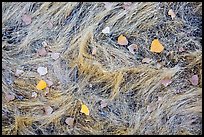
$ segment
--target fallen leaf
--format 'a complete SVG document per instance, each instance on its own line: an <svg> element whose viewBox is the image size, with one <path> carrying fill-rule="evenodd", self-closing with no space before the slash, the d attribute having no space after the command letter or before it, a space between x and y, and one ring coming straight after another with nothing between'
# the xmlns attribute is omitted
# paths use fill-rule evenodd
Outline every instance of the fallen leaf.
<svg viewBox="0 0 204 137"><path fill-rule="evenodd" d="M7 102L11 101L15 99L15 96L11 94L6 93L5 96L5 98Z"/></svg>
<svg viewBox="0 0 204 137"><path fill-rule="evenodd" d="M122 7L126 10L130 10L130 6L132 5L132 2L123 2L123 3Z"/></svg>
<svg viewBox="0 0 204 137"><path fill-rule="evenodd" d="M67 119L66 117L65 123L70 126L73 126L74 120L74 118L68 117Z"/></svg>
<svg viewBox="0 0 204 137"><path fill-rule="evenodd" d="M52 114L53 110L52 107L48 106L47 106L43 109L45 109L45 114L48 115Z"/></svg>
<svg viewBox="0 0 204 137"><path fill-rule="evenodd" d="M178 50L180 51L178 52L182 52L186 50L182 47L181 46Z"/></svg>
<svg viewBox="0 0 204 137"><path fill-rule="evenodd" d="M44 80L40 80L36 87L38 90L41 90L46 88L47 86L46 82Z"/></svg>
<svg viewBox="0 0 204 137"><path fill-rule="evenodd" d="M51 53L51 55L52 59L57 60L59 57L60 53Z"/></svg>
<svg viewBox="0 0 204 137"><path fill-rule="evenodd" d="M42 44L44 48L47 47L48 47L48 43L45 41L43 41Z"/></svg>
<svg viewBox="0 0 204 137"><path fill-rule="evenodd" d="M127 47L129 51L133 54L135 54L135 50L136 52L138 50L138 46L135 44L131 44L131 45Z"/></svg>
<svg viewBox="0 0 204 137"><path fill-rule="evenodd" d="M96 47L93 47L92 51L92 55L96 55L97 50Z"/></svg>
<svg viewBox="0 0 204 137"><path fill-rule="evenodd" d="M31 97L34 98L38 97L37 96L37 93L36 92L32 92L32 93Z"/></svg>
<svg viewBox="0 0 204 137"><path fill-rule="evenodd" d="M159 53L163 51L164 49L163 45L160 43L158 39L154 39L151 44L150 51L153 52Z"/></svg>
<svg viewBox="0 0 204 137"><path fill-rule="evenodd" d="M25 71L17 69L15 73L15 76L19 76Z"/></svg>
<svg viewBox="0 0 204 137"><path fill-rule="evenodd" d="M114 4L110 2L102 2L106 5L103 6L107 9L105 10L109 10L113 8L112 7Z"/></svg>
<svg viewBox="0 0 204 137"><path fill-rule="evenodd" d="M108 102L104 100L101 100L100 104L101 106L101 108L103 108L107 106L108 104Z"/></svg>
<svg viewBox="0 0 204 137"><path fill-rule="evenodd" d="M81 111L80 112L85 114L88 115L89 115L89 111L88 107L84 104L82 104L81 109Z"/></svg>
<svg viewBox="0 0 204 137"><path fill-rule="evenodd" d="M199 81L198 76L199 75L193 75L190 80L191 84L195 86L196 85L198 85L198 79Z"/></svg>
<svg viewBox="0 0 204 137"><path fill-rule="evenodd" d="M171 9L168 11L168 15L170 15L173 20L176 16L172 9Z"/></svg>
<svg viewBox="0 0 204 137"><path fill-rule="evenodd" d="M44 95L47 96L49 92L49 88L47 86L45 89Z"/></svg>
<svg viewBox="0 0 204 137"><path fill-rule="evenodd" d="M22 17L22 21L27 25L28 25L32 22L31 17L30 15L23 15Z"/></svg>
<svg viewBox="0 0 204 137"><path fill-rule="evenodd" d="M162 80L161 79L161 84L162 84L166 87L172 82L170 78L167 77L165 78Z"/></svg>
<svg viewBox="0 0 204 137"><path fill-rule="evenodd" d="M143 58L142 61L142 63L148 63L146 64L150 63L151 59L149 58Z"/></svg>
<svg viewBox="0 0 204 137"><path fill-rule="evenodd" d="M110 33L110 29L111 28L107 27L103 29L102 32L102 33L106 34Z"/></svg>
<svg viewBox="0 0 204 137"><path fill-rule="evenodd" d="M45 80L46 84L47 82L48 87L51 87L53 84L53 82L49 80Z"/></svg>
<svg viewBox="0 0 204 137"><path fill-rule="evenodd" d="M156 68L159 69L162 67L162 63L157 62L159 63L156 64Z"/></svg>
<svg viewBox="0 0 204 137"><path fill-rule="evenodd" d="M128 41L126 37L122 35L121 34L118 38L118 44L121 45L128 45Z"/></svg>
<svg viewBox="0 0 204 137"><path fill-rule="evenodd" d="M37 50L37 54L40 56L46 56L47 54L47 52L45 48L43 48L45 47L41 48Z"/></svg>
<svg viewBox="0 0 204 137"><path fill-rule="evenodd" d="M50 29L54 28L53 27L53 24L50 20L47 25L49 26L46 26Z"/></svg>
<svg viewBox="0 0 204 137"><path fill-rule="evenodd" d="M38 67L37 71L41 76L47 74L47 68L43 67Z"/></svg>

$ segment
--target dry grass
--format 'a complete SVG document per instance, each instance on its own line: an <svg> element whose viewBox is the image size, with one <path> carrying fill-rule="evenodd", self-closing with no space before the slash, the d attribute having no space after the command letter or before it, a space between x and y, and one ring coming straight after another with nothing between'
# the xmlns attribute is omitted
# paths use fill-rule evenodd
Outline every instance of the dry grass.
<svg viewBox="0 0 204 137"><path fill-rule="evenodd" d="M114 7L110 10L106 10L103 3L68 3L58 2L34 3L30 2L24 3L15 3L2 3L2 49L2 100L2 134L120 134L202 134L202 78L202 31L202 3L189 3L185 2L171 3L134 3L130 11L125 11L122 7L122 3L115 3ZM49 95L45 96L43 92L39 92L40 95L35 99L31 99L31 93L37 89L35 87L38 80L47 78L51 79L54 83L54 87L49 89ZM42 57L36 57L36 50L43 46L41 43L46 40L48 43L52 52L61 52L60 59L53 61L50 56ZM139 45L139 51L134 55L129 52L126 46L119 46L117 43L117 37L121 34L125 35L129 39L129 44L134 43ZM164 52L160 54L150 53L149 47L154 37L157 37L165 47ZM21 16L26 13L32 16L32 23L26 27L22 22ZM86 116L80 112L80 105L83 101L90 109L90 116ZM199 74L199 86L192 86L188 79L194 74ZM40 77L36 70L40 66L44 66L48 67L48 75ZM159 81L167 76L172 77L172 83L167 87L162 86ZM74 127L67 126L63 121L69 116L75 118ZM55 111L49 116L44 114L44 105L50 105ZM8 103L4 100L5 93L10 93L15 95L16 99ZM174 10L177 16L174 21L166 14L171 7ZM14 76L15 71L18 67L26 72L18 78ZM100 31L108 25L111 29L111 35L105 35ZM149 64L142 64L141 61L144 57L150 57L153 61ZM108 101L108 106L102 109L100 107L100 99ZM51 30L47 28L47 23L50 19L55 25ZM96 56L91 55L91 50L96 46L97 52ZM163 67L159 69L155 66L159 62L163 62ZM185 47L186 51L182 53L178 52L179 47ZM151 107L151 111L146 110Z"/></svg>

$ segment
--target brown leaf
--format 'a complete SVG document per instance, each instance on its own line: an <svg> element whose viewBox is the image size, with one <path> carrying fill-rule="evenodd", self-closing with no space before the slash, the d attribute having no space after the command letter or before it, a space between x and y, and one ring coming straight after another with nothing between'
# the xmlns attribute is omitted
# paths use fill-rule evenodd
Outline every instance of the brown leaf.
<svg viewBox="0 0 204 137"><path fill-rule="evenodd" d="M73 126L74 120L74 118L68 117L67 119L66 117L65 123L70 126Z"/></svg>
<svg viewBox="0 0 204 137"><path fill-rule="evenodd" d="M23 15L22 17L22 21L27 25L28 25L32 22L31 17L30 15Z"/></svg>
<svg viewBox="0 0 204 137"><path fill-rule="evenodd" d="M190 80L191 84L195 86L198 85L198 79L199 81L198 76L199 75L193 75Z"/></svg>
<svg viewBox="0 0 204 137"><path fill-rule="evenodd" d="M150 63L151 59L149 58L143 58L142 63L148 63L146 64Z"/></svg>
<svg viewBox="0 0 204 137"><path fill-rule="evenodd" d="M161 79L161 84L162 84L166 87L172 82L170 78L167 77L165 78L162 80Z"/></svg>
<svg viewBox="0 0 204 137"><path fill-rule="evenodd" d="M138 46L135 44L131 44L131 45L127 47L129 51L133 54L135 54L135 50L136 52L138 50Z"/></svg>
<svg viewBox="0 0 204 137"><path fill-rule="evenodd" d="M50 115L53 111L52 107L48 106L44 106L46 107L43 109L45 109L45 113L46 115Z"/></svg>
<svg viewBox="0 0 204 137"><path fill-rule="evenodd" d="M11 94L6 93L5 96L5 98L7 102L11 101L15 99L15 96Z"/></svg>
<svg viewBox="0 0 204 137"><path fill-rule="evenodd" d="M47 52L45 48L43 48L45 47L41 48L37 50L37 54L40 56L46 56L47 54Z"/></svg>

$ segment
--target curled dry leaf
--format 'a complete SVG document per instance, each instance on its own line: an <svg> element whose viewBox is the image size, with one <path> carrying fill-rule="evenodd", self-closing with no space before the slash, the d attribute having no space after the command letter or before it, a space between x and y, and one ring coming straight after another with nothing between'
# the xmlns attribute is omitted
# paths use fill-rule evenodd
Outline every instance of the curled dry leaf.
<svg viewBox="0 0 204 137"><path fill-rule="evenodd" d="M37 71L41 76L47 74L47 68L45 67L38 67Z"/></svg>
<svg viewBox="0 0 204 137"><path fill-rule="evenodd" d="M40 80L36 87L38 90L41 90L46 88L47 86L46 82L44 80Z"/></svg>
<svg viewBox="0 0 204 137"><path fill-rule="evenodd" d="M45 106L44 110L45 108L45 114L48 115L52 114L53 110L52 107L48 106Z"/></svg>
<svg viewBox="0 0 204 137"><path fill-rule="evenodd" d="M128 41L126 37L122 35L121 34L118 38L118 44L121 45L128 45Z"/></svg>
<svg viewBox="0 0 204 137"><path fill-rule="evenodd" d="M168 11L168 15L170 15L173 20L176 16L172 9L171 9Z"/></svg>
<svg viewBox="0 0 204 137"><path fill-rule="evenodd" d="M74 118L68 117L67 119L66 117L65 123L70 126L73 126L74 120Z"/></svg>
<svg viewBox="0 0 204 137"><path fill-rule="evenodd" d="M11 94L6 93L5 96L5 98L7 102L11 101L15 99L15 96Z"/></svg>
<svg viewBox="0 0 204 137"><path fill-rule="evenodd" d="M161 84L162 84L166 87L173 81L168 77L164 78L162 81L161 79Z"/></svg>
<svg viewBox="0 0 204 137"><path fill-rule="evenodd" d="M82 104L81 107L81 111L79 112L86 114L84 115L89 115L89 111L88 107L84 104Z"/></svg>
<svg viewBox="0 0 204 137"><path fill-rule="evenodd" d="M30 15L23 15L22 17L22 21L27 25L28 25L32 22L31 17Z"/></svg>
<svg viewBox="0 0 204 137"><path fill-rule="evenodd" d="M142 61L142 63L148 63L146 64L150 63L151 59L149 58L143 58Z"/></svg>
<svg viewBox="0 0 204 137"><path fill-rule="evenodd" d="M96 47L93 47L92 51L92 55L96 55L97 50Z"/></svg>
<svg viewBox="0 0 204 137"><path fill-rule="evenodd" d="M32 93L31 97L34 98L38 97L37 96L37 93L36 92L32 92Z"/></svg>
<svg viewBox="0 0 204 137"><path fill-rule="evenodd" d="M110 33L110 29L111 28L107 27L103 29L102 32L102 33L106 34Z"/></svg>
<svg viewBox="0 0 204 137"><path fill-rule="evenodd" d="M160 43L158 39L154 39L151 44L150 51L153 52L159 53L163 51L164 49L163 45Z"/></svg>
<svg viewBox="0 0 204 137"><path fill-rule="evenodd" d="M131 44L131 45L127 47L129 51L133 54L135 54L135 50L136 52L138 50L138 46L135 44Z"/></svg>
<svg viewBox="0 0 204 137"><path fill-rule="evenodd" d="M17 69L15 73L15 76L19 76L25 71Z"/></svg>
<svg viewBox="0 0 204 137"><path fill-rule="evenodd" d="M193 75L190 80L191 84L195 86L196 85L198 85L198 79L199 81L198 76L199 75Z"/></svg>
<svg viewBox="0 0 204 137"><path fill-rule="evenodd" d="M47 52L45 48L43 48L45 47L41 48L37 50L37 54L40 56L46 56L47 54Z"/></svg>
<svg viewBox="0 0 204 137"><path fill-rule="evenodd" d="M52 59L57 60L59 57L60 53L51 53L51 55Z"/></svg>

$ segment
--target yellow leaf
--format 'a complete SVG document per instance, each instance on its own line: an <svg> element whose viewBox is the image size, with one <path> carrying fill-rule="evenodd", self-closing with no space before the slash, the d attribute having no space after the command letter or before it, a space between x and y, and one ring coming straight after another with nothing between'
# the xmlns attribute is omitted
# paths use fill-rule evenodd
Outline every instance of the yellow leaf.
<svg viewBox="0 0 204 137"><path fill-rule="evenodd" d="M41 90L46 88L47 86L46 82L44 80L40 80L36 87L38 90Z"/></svg>
<svg viewBox="0 0 204 137"><path fill-rule="evenodd" d="M121 45L128 45L128 41L126 37L122 35L121 34L118 38L118 44Z"/></svg>
<svg viewBox="0 0 204 137"><path fill-rule="evenodd" d="M150 51L153 52L159 53L163 51L164 49L163 45L160 43L158 39L154 39L151 44Z"/></svg>
<svg viewBox="0 0 204 137"><path fill-rule="evenodd" d="M81 109L81 113L83 113L87 115L89 115L89 111L88 107L84 104L82 104Z"/></svg>

